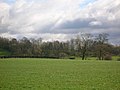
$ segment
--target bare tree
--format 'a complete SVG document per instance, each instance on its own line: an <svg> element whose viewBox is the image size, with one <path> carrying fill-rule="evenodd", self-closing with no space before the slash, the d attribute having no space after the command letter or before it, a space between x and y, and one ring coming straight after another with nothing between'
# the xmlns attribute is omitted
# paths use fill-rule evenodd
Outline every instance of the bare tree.
<svg viewBox="0 0 120 90"><path fill-rule="evenodd" d="M78 50L79 48L81 53L82 59L83 60L84 60L87 54L89 48L92 44L93 40L92 39L92 35L89 33L82 33L84 34L79 34L81 35L77 36L76 42L77 40L76 44L77 42Z"/></svg>
<svg viewBox="0 0 120 90"><path fill-rule="evenodd" d="M96 49L97 55L99 60L103 60L104 58L104 56L106 52L107 46L106 48L106 43L108 43L108 34L104 33L100 34L96 37Z"/></svg>

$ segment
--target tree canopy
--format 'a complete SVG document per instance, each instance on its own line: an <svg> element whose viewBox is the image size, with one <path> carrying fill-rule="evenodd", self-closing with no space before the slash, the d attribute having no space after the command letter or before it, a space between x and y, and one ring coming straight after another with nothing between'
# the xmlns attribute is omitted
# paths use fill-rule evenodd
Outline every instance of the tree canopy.
<svg viewBox="0 0 120 90"><path fill-rule="evenodd" d="M104 59L105 55L119 55L120 53L120 46L116 46L109 43L108 42L108 34L104 33L100 34L96 36L95 36L91 34L87 33L81 34L83 33L77 35L77 36L70 40L64 42L58 41L51 41L43 42L42 38L35 39L33 38L28 39L27 37L23 37L22 39L18 39L14 38L11 39L0 37L0 52L5 51L9 52L8 56L31 56L48 57L63 58L72 56L77 57L81 57L82 59L83 60L87 58L88 57L96 57L100 60ZM1 55L3 55L2 53Z"/></svg>

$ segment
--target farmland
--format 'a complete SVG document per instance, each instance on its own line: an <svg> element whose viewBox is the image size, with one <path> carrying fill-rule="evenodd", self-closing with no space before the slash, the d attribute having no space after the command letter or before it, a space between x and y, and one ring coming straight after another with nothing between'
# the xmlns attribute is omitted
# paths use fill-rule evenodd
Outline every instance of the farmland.
<svg viewBox="0 0 120 90"><path fill-rule="evenodd" d="M22 59L17 58L15 59L0 59L0 90L120 90L120 62L118 61L112 60L114 61L107 61L89 60L80 60L58 59L33 59L25 58L27 59L20 58Z"/></svg>

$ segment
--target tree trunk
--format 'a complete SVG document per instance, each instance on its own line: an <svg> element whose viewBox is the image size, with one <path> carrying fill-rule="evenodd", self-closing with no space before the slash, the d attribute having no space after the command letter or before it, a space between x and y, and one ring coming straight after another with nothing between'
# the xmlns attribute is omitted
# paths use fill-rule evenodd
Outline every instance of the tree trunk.
<svg viewBox="0 0 120 90"><path fill-rule="evenodd" d="M100 49L99 56L99 60L103 59L102 58L102 51Z"/></svg>
<svg viewBox="0 0 120 90"><path fill-rule="evenodd" d="M85 57L85 56L83 53L82 58L83 61Z"/></svg>
<svg viewBox="0 0 120 90"><path fill-rule="evenodd" d="M86 50L86 46L85 49L83 51L82 56L82 60L86 59L85 58Z"/></svg>

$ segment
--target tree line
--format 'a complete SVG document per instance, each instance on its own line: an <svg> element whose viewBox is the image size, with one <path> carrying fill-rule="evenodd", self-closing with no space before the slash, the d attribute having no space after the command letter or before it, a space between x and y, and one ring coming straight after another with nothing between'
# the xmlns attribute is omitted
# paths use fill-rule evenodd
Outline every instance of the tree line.
<svg viewBox="0 0 120 90"><path fill-rule="evenodd" d="M27 37L22 37L24 38L17 40L19 39L14 38L8 39L9 38L0 37L0 50L5 50L11 53L10 54L9 56L14 56L31 57L38 57L53 58L57 58L80 57L82 58L82 60L86 59L88 57L97 57L97 59L102 60L106 58L104 57L109 57L113 55L116 56L120 55L120 46L116 46L109 43L108 40L109 40L108 37L109 35L105 33L98 34L97 36L87 33L83 33L79 34L75 37L69 40L64 42L58 41L48 41L44 42L42 38L37 38L39 39L32 38L28 39Z"/></svg>

